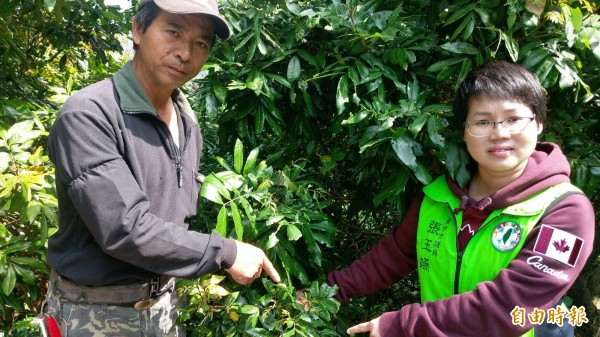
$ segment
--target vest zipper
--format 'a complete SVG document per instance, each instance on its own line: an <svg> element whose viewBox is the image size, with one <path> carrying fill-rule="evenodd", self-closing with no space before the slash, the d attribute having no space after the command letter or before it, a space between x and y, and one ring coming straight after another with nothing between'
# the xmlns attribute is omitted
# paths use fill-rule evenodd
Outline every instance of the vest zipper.
<svg viewBox="0 0 600 337"><path fill-rule="evenodd" d="M464 253L464 251L459 251L458 254L457 259L455 276L454 287L454 292L455 294L459 294L459 284L461 265L462 261L462 257Z"/></svg>
<svg viewBox="0 0 600 337"><path fill-rule="evenodd" d="M454 284L454 294L459 294L459 288L460 274L463 256L469 244L474 237L476 235L480 232L482 228L499 217L501 215L498 214L492 218L487 218L480 226L473 236L465 245L463 250L457 252L457 257L455 277ZM456 245L457 251L459 248L458 235L457 234Z"/></svg>

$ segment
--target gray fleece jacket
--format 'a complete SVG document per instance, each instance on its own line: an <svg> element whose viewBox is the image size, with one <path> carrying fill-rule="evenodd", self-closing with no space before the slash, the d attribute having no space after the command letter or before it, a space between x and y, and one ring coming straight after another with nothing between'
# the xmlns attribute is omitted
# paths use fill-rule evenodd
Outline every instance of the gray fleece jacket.
<svg viewBox="0 0 600 337"><path fill-rule="evenodd" d="M177 89L172 96L179 112L180 146L176 146L166 124L161 120L140 86L129 62L111 78L91 85L81 90L67 100L51 130L48 142L48 152L56 170L56 183L59 206L59 230L49 238L47 260L49 264L57 273L77 283L94 286L136 283L161 275L185 278L194 278L233 264L236 252L235 243L215 233L205 234L188 230L190 219L197 214L197 203L200 186L198 171L202 146L202 138L194 113L182 93Z"/></svg>

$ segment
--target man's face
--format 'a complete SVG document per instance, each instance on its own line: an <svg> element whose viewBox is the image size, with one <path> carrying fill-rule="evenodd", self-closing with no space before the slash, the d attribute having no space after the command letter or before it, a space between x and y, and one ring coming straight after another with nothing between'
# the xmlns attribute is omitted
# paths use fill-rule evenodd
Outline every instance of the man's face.
<svg viewBox="0 0 600 337"><path fill-rule="evenodd" d="M207 60L214 37L214 24L210 16L202 14L175 14L162 11L143 33L141 27L134 20L133 29L134 42L138 45L136 52L137 67L141 72L143 85L148 88L167 89L171 91L181 86L196 76Z"/></svg>

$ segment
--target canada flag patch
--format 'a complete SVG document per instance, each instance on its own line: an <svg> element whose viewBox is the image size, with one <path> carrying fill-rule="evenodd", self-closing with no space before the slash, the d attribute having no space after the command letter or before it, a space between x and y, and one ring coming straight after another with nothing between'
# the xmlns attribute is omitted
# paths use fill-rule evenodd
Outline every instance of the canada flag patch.
<svg viewBox="0 0 600 337"><path fill-rule="evenodd" d="M546 256L564 263L572 267L576 264L582 248L584 241L580 238L567 232L555 228L547 225L542 225L541 229L534 247L534 251L542 254Z"/></svg>

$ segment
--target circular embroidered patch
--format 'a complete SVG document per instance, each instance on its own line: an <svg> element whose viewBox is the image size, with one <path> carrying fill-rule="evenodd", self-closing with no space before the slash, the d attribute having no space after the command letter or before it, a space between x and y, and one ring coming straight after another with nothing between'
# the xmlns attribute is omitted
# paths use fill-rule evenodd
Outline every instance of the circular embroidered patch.
<svg viewBox="0 0 600 337"><path fill-rule="evenodd" d="M493 230L491 239L494 247L500 251L505 252L513 249L519 244L521 237L521 228L519 224L514 222L509 221L498 224L494 230Z"/></svg>

